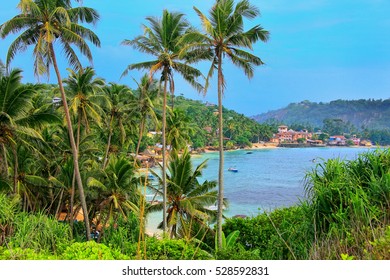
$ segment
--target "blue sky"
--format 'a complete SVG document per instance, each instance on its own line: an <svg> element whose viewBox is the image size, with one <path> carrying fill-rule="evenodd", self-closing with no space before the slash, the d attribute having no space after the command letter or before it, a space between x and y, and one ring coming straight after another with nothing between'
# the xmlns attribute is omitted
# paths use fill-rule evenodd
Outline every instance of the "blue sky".
<svg viewBox="0 0 390 280"><path fill-rule="evenodd" d="M253 52L267 64L256 69L254 77L250 80L238 69L226 62L224 67L227 84L224 100L224 106L249 116L284 107L290 103L305 100L326 102L337 99L390 99L390 0L251 0L261 10L262 16L246 23L247 30L258 23L272 34L268 43L256 43ZM162 0L158 1L146 0L117 0L113 1L83 0L84 5L95 8L100 13L101 19L95 27L90 26L101 39L101 49L93 48L94 66L98 76L105 78L107 82L115 82L127 84L131 87L137 87L133 79L138 79L142 73L132 71L127 77L119 78L128 64L147 60L152 58L120 44L124 39L132 39L142 33L142 27L147 16L160 16L163 9L182 12L195 27L200 27L200 22L192 7L196 6L206 14L215 1L197 0ZM216 103L217 98L215 80L206 97L198 94L177 76L176 95L182 94L186 97ZM11 66L24 69L24 82L33 82L37 81L32 72L33 64L31 58L32 48L15 58ZM16 7L19 1L15 0L2 1L0 13L0 24L18 13ZM4 40L0 40L0 59L4 62L9 44L15 37L11 36ZM63 61L61 67L63 76L67 76L66 65ZM205 72L208 66L205 62L197 66ZM49 82L55 83L54 71Z"/></svg>

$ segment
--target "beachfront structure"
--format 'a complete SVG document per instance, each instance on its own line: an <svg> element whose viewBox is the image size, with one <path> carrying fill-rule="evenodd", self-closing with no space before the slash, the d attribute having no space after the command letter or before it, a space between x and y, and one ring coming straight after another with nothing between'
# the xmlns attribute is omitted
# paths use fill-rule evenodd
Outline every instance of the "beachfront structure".
<svg viewBox="0 0 390 280"><path fill-rule="evenodd" d="M330 136L328 141L328 145L333 146L342 146L346 145L346 140L345 136L341 135L333 135L335 136Z"/></svg>
<svg viewBox="0 0 390 280"><path fill-rule="evenodd" d="M294 143L298 142L298 139L304 139L304 143L305 142L312 137L312 133L309 133L307 130L295 131L291 129L289 131L288 126L284 125L282 125L278 127L278 133L273 135L273 136L270 141L274 143Z"/></svg>

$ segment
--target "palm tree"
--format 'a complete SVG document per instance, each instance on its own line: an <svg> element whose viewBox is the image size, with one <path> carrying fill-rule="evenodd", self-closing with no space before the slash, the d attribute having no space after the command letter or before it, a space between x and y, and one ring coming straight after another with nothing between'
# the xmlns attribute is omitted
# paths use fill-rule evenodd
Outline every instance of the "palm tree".
<svg viewBox="0 0 390 280"><path fill-rule="evenodd" d="M69 73L69 77L63 81L67 86L66 88L71 97L69 108L76 115L77 119L76 147L78 153L78 157L80 157L80 136L81 124L83 124L86 129L87 134L90 130L89 119L100 125L101 121L102 110L99 105L103 97L102 95L96 95L96 93L105 83L103 79L94 77L95 73L94 69L90 67L82 68L77 72L76 72L71 69L68 69ZM73 202L75 185L75 174L72 184L71 202L72 200ZM71 215L73 215L73 209L71 209Z"/></svg>
<svg viewBox="0 0 390 280"><path fill-rule="evenodd" d="M104 103L105 96L96 94L105 83L103 79L94 77L95 73L94 69L90 67L87 67L76 72L69 68L68 70L70 74L68 78L64 80L67 91L71 97L69 108L77 117L77 128L76 147L79 148L80 135L81 123L86 129L87 133L90 129L89 121L91 120L100 125L102 112L100 105Z"/></svg>
<svg viewBox="0 0 390 280"><path fill-rule="evenodd" d="M193 170L191 159L188 149L185 149L182 156L178 155L177 151L172 152L169 167L169 173L167 176L168 186L167 190L168 208L167 222L171 237L188 236L192 222L207 228L209 222L213 220L216 215L215 211L208 209L208 206L214 205L217 199L216 181L205 181L202 183L199 182L199 178L202 174L203 169L206 167L207 160L204 161ZM148 212L158 211L162 211L162 203L152 205L148 207ZM150 186L158 194L162 194L160 189ZM157 173L152 171L161 181L163 180ZM160 227L163 226L161 222Z"/></svg>
<svg viewBox="0 0 390 280"><path fill-rule="evenodd" d="M220 249L222 245L222 216L224 191L223 172L224 159L223 148L223 128L222 99L226 83L222 68L224 57L229 58L234 65L244 70L245 75L250 79L253 75L254 70L253 66L263 65L262 59L241 48L247 48L252 49L252 44L259 40L266 42L269 37L269 32L264 30L259 24L245 32L244 30L244 18L252 19L258 16L260 12L258 8L252 5L246 0L241 0L234 6L234 0L216 0L216 2L209 12L209 18L203 14L200 10L195 7L194 8L200 19L205 33L193 32L185 36L184 41L193 41L183 49L183 54L190 55L194 59L209 59L212 63L206 79L206 90L209 84L209 80L213 75L215 69L217 71L218 79L218 110L219 142L219 167L218 184L219 188L217 230L217 242Z"/></svg>
<svg viewBox="0 0 390 280"><path fill-rule="evenodd" d="M129 100L133 95L130 89L125 85L121 85L113 83L110 83L109 86L104 87L103 90L108 100L108 104L107 102L105 108L107 115L106 124L109 132L108 134L106 147L104 156L103 161L103 169L107 166L114 128L117 128L119 132L119 141L122 146L125 141L126 135L126 131L124 125L124 121L128 112L130 111L131 107L129 104Z"/></svg>
<svg viewBox="0 0 390 280"><path fill-rule="evenodd" d="M33 128L52 122L60 121L55 115L42 111L34 111L32 102L33 94L42 87L35 85L21 85L22 78L20 69L13 69L8 75L0 76L0 136L1 150L0 157L2 164L4 183L6 183L8 178L8 154L7 150L11 149L13 156L13 172L14 176L13 189L16 194L18 179L18 163L17 150L19 145L23 144L35 150L32 139L42 139L42 136Z"/></svg>
<svg viewBox="0 0 390 280"><path fill-rule="evenodd" d="M154 80L149 78L147 74L146 74L141 78L141 82L138 86L138 90L136 99L134 99L135 104L131 107L133 108L132 113L139 115L140 120L138 141L135 154L136 156L138 155L141 143L145 128L147 117L151 117L152 121L157 124L157 116L155 110L155 103L158 93L158 88ZM134 163L137 161L135 159Z"/></svg>
<svg viewBox="0 0 390 280"><path fill-rule="evenodd" d="M147 69L151 79L156 72L161 72L160 82L164 83L163 90L162 132L163 168L163 211L164 221L163 229L166 230L166 151L166 117L167 99L168 83L171 94L174 94L175 87L174 84L174 72L179 73L182 77L199 91L204 88L195 80L202 76L200 71L184 63L183 59L179 59L179 54L187 43L181 38L189 27L189 23L184 19L184 15L180 13L170 12L164 9L162 18L148 17L145 19L150 23L150 27L144 25L144 35L139 36L132 40L124 40L122 44L131 46L140 51L154 56L157 59L153 60L129 65L121 76L127 75L130 70L137 69Z"/></svg>
<svg viewBox="0 0 390 280"><path fill-rule="evenodd" d="M97 210L98 214L97 218L98 223L102 222L103 228L111 221L115 222L119 215L124 217L126 219L129 211L139 215L139 203L141 194L138 188L138 179L134 175L134 169L129 161L123 157L112 156L109 161L107 167L88 179L88 186L99 189L99 190L95 205L99 205Z"/></svg>
<svg viewBox="0 0 390 280"><path fill-rule="evenodd" d="M85 7L79 7L73 8L70 0L23 0L17 5L21 12L20 14L0 25L0 35L2 39L10 34L22 32L11 44L8 50L6 64L8 65L19 51L25 51L30 44L34 46L33 54L35 59L34 66L34 73L38 76L49 73L49 68L52 64L56 74L64 108L66 121L71 145L77 182L84 216L87 240L90 240L90 230L86 203L83 186L80 174L79 167L77 149L72 129L72 124L68 107L67 100L57 62L57 58L54 49L54 44L57 43L62 46L66 58L69 62L76 70L81 69L81 64L73 47L74 46L92 62L92 55L89 47L85 40L90 40L95 46L100 46L100 42L98 38L91 30L86 28L79 24L79 22L95 23L99 20L99 15L94 9Z"/></svg>
<svg viewBox="0 0 390 280"><path fill-rule="evenodd" d="M190 136L194 131L193 127L191 126L190 119L184 112L178 109L168 110L167 125L167 133L166 131L167 143L171 146L171 150L176 150L178 151L185 148L188 143L190 139Z"/></svg>

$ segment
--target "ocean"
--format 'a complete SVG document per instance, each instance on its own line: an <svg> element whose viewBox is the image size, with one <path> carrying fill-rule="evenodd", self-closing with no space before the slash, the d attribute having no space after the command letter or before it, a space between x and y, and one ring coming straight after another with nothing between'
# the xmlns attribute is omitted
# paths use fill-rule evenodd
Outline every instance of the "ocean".
<svg viewBox="0 0 390 280"><path fill-rule="evenodd" d="M236 215L255 216L260 213L277 208L295 205L305 198L304 187L304 182L305 174L316 167L317 164L331 158L339 158L345 160L350 160L355 158L361 153L376 149L362 147L357 148L339 147L315 147L311 148L284 148L241 150L229 151L225 152L224 171L225 189L224 196L228 201L228 207L224 213L227 217L232 217ZM193 157L193 166L195 167L203 161L207 159L207 166L201 178L203 180L218 180L218 168L219 156L218 152L212 152L199 155ZM162 213L154 213L148 216L147 231L152 232L156 231L156 224L162 220ZM237 169L237 172L227 171L231 167Z"/></svg>

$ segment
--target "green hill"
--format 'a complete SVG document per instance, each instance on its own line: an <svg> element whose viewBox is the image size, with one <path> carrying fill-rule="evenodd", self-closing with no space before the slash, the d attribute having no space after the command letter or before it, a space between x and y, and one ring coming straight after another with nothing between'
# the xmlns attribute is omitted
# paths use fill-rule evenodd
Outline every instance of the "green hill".
<svg viewBox="0 0 390 280"><path fill-rule="evenodd" d="M251 117L260 123L275 122L280 122L287 125L298 124L309 124L315 127L322 127L325 119L340 119L345 123L349 123L360 129L366 128L371 130L374 129L379 130L386 129L390 129L390 99L380 100L369 99L367 100L359 99L361 100L337 100L326 103L321 102L319 103L307 101L308 100L297 103L290 103L287 107Z"/></svg>
<svg viewBox="0 0 390 280"><path fill-rule="evenodd" d="M214 146L218 146L218 109L217 105L209 103L204 103L200 101L188 99L181 96L175 97L174 107L183 112L190 121L190 125L195 130L191 137L191 141L194 147ZM233 146L251 146L251 143L262 141L268 141L272 135L273 131L271 126L266 124L260 124L254 120L227 108L223 108L224 128L223 132L226 141L226 145L229 149Z"/></svg>

